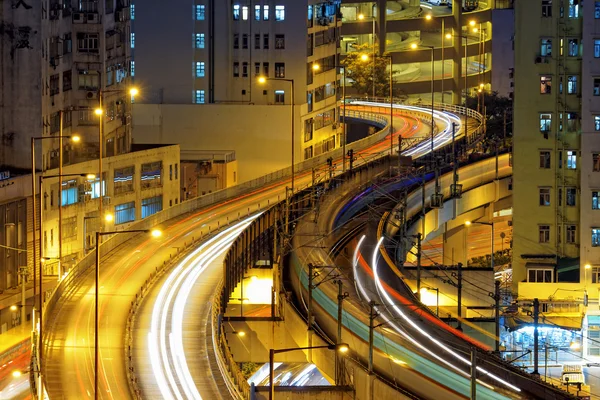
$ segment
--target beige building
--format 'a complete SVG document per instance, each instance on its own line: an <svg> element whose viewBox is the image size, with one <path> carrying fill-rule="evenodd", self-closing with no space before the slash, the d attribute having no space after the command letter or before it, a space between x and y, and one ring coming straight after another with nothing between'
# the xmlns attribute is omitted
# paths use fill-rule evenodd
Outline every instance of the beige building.
<svg viewBox="0 0 600 400"><path fill-rule="evenodd" d="M587 1L585 9L579 1L554 2L544 0L516 2L516 26L523 27L515 36L514 167L513 285L522 300L538 297L546 303L542 311L557 316L575 314L580 318L573 328L583 328L583 356L599 357L600 351L597 340L600 334L598 303L600 280L600 143L597 136L600 129L600 41L600 3Z"/></svg>

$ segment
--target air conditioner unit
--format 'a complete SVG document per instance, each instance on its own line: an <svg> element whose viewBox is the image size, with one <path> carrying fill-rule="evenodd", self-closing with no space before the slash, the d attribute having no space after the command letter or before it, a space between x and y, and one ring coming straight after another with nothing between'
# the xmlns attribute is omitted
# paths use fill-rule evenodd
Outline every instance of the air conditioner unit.
<svg viewBox="0 0 600 400"><path fill-rule="evenodd" d="M84 192L90 192L92 191L92 187L91 182L87 181L85 183L84 181L83 188Z"/></svg>
<svg viewBox="0 0 600 400"><path fill-rule="evenodd" d="M88 202L91 201L92 197L91 193L86 193L84 196L84 202Z"/></svg>
<svg viewBox="0 0 600 400"><path fill-rule="evenodd" d="M96 92L91 91L87 91L89 92L86 92L86 99L90 100L96 98Z"/></svg>
<svg viewBox="0 0 600 400"><path fill-rule="evenodd" d="M80 13L73 13L73 23L78 23L80 24L85 22L84 18L84 14Z"/></svg>
<svg viewBox="0 0 600 400"><path fill-rule="evenodd" d="M537 56L535 59L535 64L539 64L543 62L541 61L543 61L541 56Z"/></svg>
<svg viewBox="0 0 600 400"><path fill-rule="evenodd" d="M104 197L103 198L103 206L109 206L111 203L111 198L106 196Z"/></svg>
<svg viewBox="0 0 600 400"><path fill-rule="evenodd" d="M99 23L99 14L95 13L90 13L85 16L87 17L86 19L88 23Z"/></svg>

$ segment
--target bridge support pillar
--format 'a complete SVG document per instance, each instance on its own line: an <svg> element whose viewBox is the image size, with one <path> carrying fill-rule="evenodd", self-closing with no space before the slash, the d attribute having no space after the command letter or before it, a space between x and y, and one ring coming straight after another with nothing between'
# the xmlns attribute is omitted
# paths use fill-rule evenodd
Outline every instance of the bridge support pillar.
<svg viewBox="0 0 600 400"><path fill-rule="evenodd" d="M459 262L463 263L466 267L467 254L466 249L467 248L466 235L467 228L463 226L459 226L450 230L446 230L443 235L443 259L442 261L443 265L455 265Z"/></svg>

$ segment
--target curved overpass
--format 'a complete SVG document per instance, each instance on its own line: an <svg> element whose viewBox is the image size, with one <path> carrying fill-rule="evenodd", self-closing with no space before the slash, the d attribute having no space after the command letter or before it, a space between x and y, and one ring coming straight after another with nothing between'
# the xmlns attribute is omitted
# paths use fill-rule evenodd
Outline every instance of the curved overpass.
<svg viewBox="0 0 600 400"><path fill-rule="evenodd" d="M125 351L130 344L123 331L129 317L128 310L149 277L182 249L203 238L218 227L238 219L243 215L258 211L284 198L289 174L289 169L247 184L202 198L189 201L155 215L137 224L134 228L146 229L157 224L163 224L164 235L159 239L149 239L143 235L116 235L101 245L100 323L99 332L100 351L99 398L112 399L130 398L128 377L133 371L126 369ZM48 303L44 317L47 329L44 336L45 350L42 359L45 385L50 398L89 398L94 396L94 298L93 254L90 254L63 280ZM389 136L386 130L346 147L356 149L357 164L389 152ZM323 164L332 153L336 163L340 164L341 149L297 165L297 188L310 185L312 179L310 170ZM397 121L395 136L405 134L411 130L411 124ZM403 106L395 106L401 114ZM430 111L422 110L425 115Z"/></svg>

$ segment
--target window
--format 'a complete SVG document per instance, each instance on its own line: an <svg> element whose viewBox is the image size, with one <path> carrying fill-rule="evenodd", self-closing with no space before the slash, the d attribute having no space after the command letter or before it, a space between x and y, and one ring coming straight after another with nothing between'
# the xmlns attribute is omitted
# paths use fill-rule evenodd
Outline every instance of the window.
<svg viewBox="0 0 600 400"><path fill-rule="evenodd" d="M316 130L320 129L329 125L333 124L335 120L335 109L332 109L325 112L316 115L314 119L314 125L313 129Z"/></svg>
<svg viewBox="0 0 600 400"><path fill-rule="evenodd" d="M235 49L239 49L239 35L238 33L234 33L233 36L233 48Z"/></svg>
<svg viewBox="0 0 600 400"><path fill-rule="evenodd" d="M114 170L114 194L116 195L120 194L134 191L134 175L135 167L133 166L117 169Z"/></svg>
<svg viewBox="0 0 600 400"><path fill-rule="evenodd" d="M132 49L135 48L135 34L133 31L130 36L130 46Z"/></svg>
<svg viewBox="0 0 600 400"><path fill-rule="evenodd" d="M304 149L304 158L305 160L309 159L313 157L313 146L310 146Z"/></svg>
<svg viewBox="0 0 600 400"><path fill-rule="evenodd" d="M600 283L600 267L596 266L592 268L592 283ZM600 331L599 329L600 327L596 326L596 330L597 329L599 334L594 335L595 339L597 339L595 344L596 348L600 342ZM596 354L600 356L600 353ZM589 330L588 333L590 333ZM590 337L591 339L591 334Z"/></svg>
<svg viewBox="0 0 600 400"><path fill-rule="evenodd" d="M60 80L60 76L59 74L55 74L51 76L50 77L50 94L51 96L59 94L60 90L59 82Z"/></svg>
<svg viewBox="0 0 600 400"><path fill-rule="evenodd" d="M141 218L143 219L158 212L162 210L162 195L153 197L150 198L142 199L142 208L141 213L142 211Z"/></svg>
<svg viewBox="0 0 600 400"><path fill-rule="evenodd" d="M195 75L197 78L204 77L205 75L205 63L203 62L196 62L195 65Z"/></svg>
<svg viewBox="0 0 600 400"><path fill-rule="evenodd" d="M568 150L567 153L567 169L575 170L577 167L577 152L574 150Z"/></svg>
<svg viewBox="0 0 600 400"><path fill-rule="evenodd" d="M205 102L205 91L203 90L195 90L194 95L194 103L197 104L204 104Z"/></svg>
<svg viewBox="0 0 600 400"><path fill-rule="evenodd" d="M264 5L263 8L263 19L264 21L268 21L269 19L269 5Z"/></svg>
<svg viewBox="0 0 600 400"><path fill-rule="evenodd" d="M204 49L205 47L205 34L203 33L196 33L195 36L195 47L198 49Z"/></svg>
<svg viewBox="0 0 600 400"><path fill-rule="evenodd" d="M597 116L594 116L594 130L596 131L600 131L600 117L599 115L595 115Z"/></svg>
<svg viewBox="0 0 600 400"><path fill-rule="evenodd" d="M254 37L254 49L260 49L260 34L255 34Z"/></svg>
<svg viewBox="0 0 600 400"><path fill-rule="evenodd" d="M313 25L313 5L308 5L307 14L307 28L311 28Z"/></svg>
<svg viewBox="0 0 600 400"><path fill-rule="evenodd" d="M542 17L552 17L552 0L542 0L542 7L541 11Z"/></svg>
<svg viewBox="0 0 600 400"><path fill-rule="evenodd" d="M548 225L539 225L539 243L549 243L550 241L550 226Z"/></svg>
<svg viewBox="0 0 600 400"><path fill-rule="evenodd" d="M546 133L551 132L552 116L551 114L540 114L540 131Z"/></svg>
<svg viewBox="0 0 600 400"><path fill-rule="evenodd" d="M593 95L596 96L600 96L600 78L594 78L593 81Z"/></svg>
<svg viewBox="0 0 600 400"><path fill-rule="evenodd" d="M233 65L233 77L239 77L239 62L234 62Z"/></svg>
<svg viewBox="0 0 600 400"><path fill-rule="evenodd" d="M304 142L308 142L308 141L312 140L313 136L313 120L314 119L310 118L304 121Z"/></svg>
<svg viewBox="0 0 600 400"><path fill-rule="evenodd" d="M600 39L594 39L594 57L596 58L600 58Z"/></svg>
<svg viewBox="0 0 600 400"><path fill-rule="evenodd" d="M255 68L255 73L254 73L256 77L259 76L260 76L261 66L259 62L257 62L254 64Z"/></svg>
<svg viewBox="0 0 600 400"><path fill-rule="evenodd" d="M249 39L248 34L243 34L242 39L242 48L244 49L248 49L248 45Z"/></svg>
<svg viewBox="0 0 600 400"><path fill-rule="evenodd" d="M285 93L283 90L276 90L275 93L275 104L283 104L285 103L284 99Z"/></svg>
<svg viewBox="0 0 600 400"><path fill-rule="evenodd" d="M285 19L285 6L283 5L276 5L275 8L275 20L278 21L284 21Z"/></svg>
<svg viewBox="0 0 600 400"><path fill-rule="evenodd" d="M132 77L135 76L135 61L131 61L130 64L130 74Z"/></svg>
<svg viewBox="0 0 600 400"><path fill-rule="evenodd" d="M72 34L70 33L66 33L63 40L63 55L72 53Z"/></svg>
<svg viewBox="0 0 600 400"><path fill-rule="evenodd" d="M239 20L240 18L240 5L238 4L234 5L233 6L233 20Z"/></svg>
<svg viewBox="0 0 600 400"><path fill-rule="evenodd" d="M309 56L309 57L313 55L313 34L309 34L307 37L307 56Z"/></svg>
<svg viewBox="0 0 600 400"><path fill-rule="evenodd" d="M550 151L540 151L540 163L539 167L544 169L548 169L551 168L551 155Z"/></svg>
<svg viewBox="0 0 600 400"><path fill-rule="evenodd" d="M285 78L285 63L275 63L275 78Z"/></svg>
<svg viewBox="0 0 600 400"><path fill-rule="evenodd" d="M265 77L268 77L269 75L269 64L268 62L264 62L263 65L263 73Z"/></svg>
<svg viewBox="0 0 600 400"><path fill-rule="evenodd" d="M275 49L285 49L285 35L283 34L276 34L275 37Z"/></svg>
<svg viewBox="0 0 600 400"><path fill-rule="evenodd" d="M130 4L130 18L131 20L135 20L135 4Z"/></svg>
<svg viewBox="0 0 600 400"><path fill-rule="evenodd" d="M175 179L177 180L178 178L178 164L174 164ZM177 205L177 202L176 203Z"/></svg>
<svg viewBox="0 0 600 400"><path fill-rule="evenodd" d="M62 199L61 203L63 207L68 205L77 203L79 199L78 200L79 193L76 180L62 181Z"/></svg>
<svg viewBox="0 0 600 400"><path fill-rule="evenodd" d="M579 0L569 0L569 10L568 17L571 18L578 18L579 16Z"/></svg>
<svg viewBox="0 0 600 400"><path fill-rule="evenodd" d="M242 77L248 77L248 62L243 62L242 67Z"/></svg>
<svg viewBox="0 0 600 400"><path fill-rule="evenodd" d="M157 161L152 163L142 164L141 167L141 188L144 189L154 187L158 187L162 185L161 175L162 173L162 161Z"/></svg>
<svg viewBox="0 0 600 400"><path fill-rule="evenodd" d="M242 20L246 21L247 20L248 20L249 13L249 9L248 6L243 6L242 9Z"/></svg>
<svg viewBox="0 0 600 400"><path fill-rule="evenodd" d="M573 57L577 57L579 54L579 39L575 38L572 38L568 39L568 56Z"/></svg>
<svg viewBox="0 0 600 400"><path fill-rule="evenodd" d="M550 188L544 188L546 187L542 188L539 188L539 205L542 206L550 206Z"/></svg>
<svg viewBox="0 0 600 400"><path fill-rule="evenodd" d="M600 1L595 1L595 8L594 13L595 19L600 19Z"/></svg>
<svg viewBox="0 0 600 400"><path fill-rule="evenodd" d="M313 95L311 91L308 91L307 94L307 104L308 112L312 112L313 110L313 100L312 102Z"/></svg>
<svg viewBox="0 0 600 400"><path fill-rule="evenodd" d="M573 112L568 112L567 114L566 112L567 120L567 130L570 131L576 131L578 127L578 114Z"/></svg>
<svg viewBox="0 0 600 400"><path fill-rule="evenodd" d="M528 282L535 283L553 283L553 269L549 268L528 268Z"/></svg>
<svg viewBox="0 0 600 400"><path fill-rule="evenodd" d="M269 49L269 34L264 34L263 37L263 49Z"/></svg>
<svg viewBox="0 0 600 400"><path fill-rule="evenodd" d="M600 172L600 153L594 153L592 154L593 158L593 171L596 172Z"/></svg>
<svg viewBox="0 0 600 400"><path fill-rule="evenodd" d="M195 8L195 14L196 20L200 21L205 19L205 5L196 5Z"/></svg>
<svg viewBox="0 0 600 400"><path fill-rule="evenodd" d="M568 82L567 89L567 93L570 94L577 94L578 91L577 86L577 76L573 75L569 75L567 78Z"/></svg>
<svg viewBox="0 0 600 400"><path fill-rule="evenodd" d="M595 210L600 210L600 192L598 191L592 191L592 209Z"/></svg>
<svg viewBox="0 0 600 400"><path fill-rule="evenodd" d="M567 225L566 228L566 243L573 244L577 243L576 242L576 234L577 232L576 225Z"/></svg>
<svg viewBox="0 0 600 400"><path fill-rule="evenodd" d="M540 54L540 55L544 57L553 55L552 54L552 39L546 38L548 39L541 39Z"/></svg>
<svg viewBox="0 0 600 400"><path fill-rule="evenodd" d="M569 206L575 206L576 204L576 195L577 191L576 188L572 187L567 187L566 190L566 205Z"/></svg>
<svg viewBox="0 0 600 400"><path fill-rule="evenodd" d="M62 236L63 240L75 240L77 237L77 216L72 216L74 217L64 218L62 222Z"/></svg>
<svg viewBox="0 0 600 400"><path fill-rule="evenodd" d="M129 202L121 204L115 206L115 225L135 221L135 202Z"/></svg>
<svg viewBox="0 0 600 400"><path fill-rule="evenodd" d="M599 247L600 245L600 228L593 228L591 229L592 233L592 247Z"/></svg>
<svg viewBox="0 0 600 400"><path fill-rule="evenodd" d="M261 7L261 6L257 4L257 5L253 6L255 7L254 18L256 21L260 21L261 15L261 11L260 13Z"/></svg>
<svg viewBox="0 0 600 400"><path fill-rule="evenodd" d="M98 53L99 50L98 35L97 33L88 33L78 32L77 37L78 51L84 53Z"/></svg>
<svg viewBox="0 0 600 400"><path fill-rule="evenodd" d="M541 76L540 79L540 93L543 94L551 94L552 78L551 76Z"/></svg>

